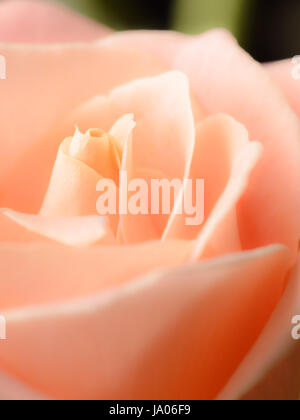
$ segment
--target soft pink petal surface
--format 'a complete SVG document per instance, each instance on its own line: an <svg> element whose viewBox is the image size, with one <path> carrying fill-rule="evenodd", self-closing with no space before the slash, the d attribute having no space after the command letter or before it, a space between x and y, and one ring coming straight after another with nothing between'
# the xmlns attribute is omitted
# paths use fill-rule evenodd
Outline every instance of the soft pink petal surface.
<svg viewBox="0 0 300 420"><path fill-rule="evenodd" d="M220 197L207 222L197 238L193 256L196 259L207 257L214 257L218 255L223 255L229 252L236 252L242 250L241 242L238 226L238 221L236 213L236 206L238 202L248 185L251 172L261 157L262 151L261 143L253 142L247 145L239 154L233 166L231 175L227 185Z"/></svg>
<svg viewBox="0 0 300 420"><path fill-rule="evenodd" d="M247 248L278 242L286 243L293 252L292 263L296 260L300 227L300 153L299 148L300 130L299 121L288 105L287 100L271 81L263 67L242 51L228 33L216 30L196 37L182 37L177 34L157 32L151 41L151 33L143 31L140 38L139 31L113 35L104 41L109 45L133 45L158 56L172 67L186 72L200 103L211 113L225 112L244 124L249 131L251 139L261 141L265 148L264 156L251 178L251 185L239 206L238 214L242 245ZM283 81L281 85L290 85L291 81ZM297 102L295 89L293 96L293 103ZM289 98L292 94L289 87Z"/></svg>
<svg viewBox="0 0 300 420"><path fill-rule="evenodd" d="M299 312L299 273L293 273L284 296L264 330L265 325L283 293L289 261L288 252L280 246L274 246L187 267L177 271L153 273L136 284L119 286L153 269L171 267L185 263L191 254L190 246L184 242L152 243L130 247L106 247L78 250L41 242L57 233L57 224L46 226L41 217L11 212L0 215L1 241L35 242L30 244L0 244L0 309L6 309L10 339L0 343L0 367L46 394L59 398L214 398L224 388L219 398L297 398L298 382L299 348L290 338L290 318ZM196 255L207 256L278 242L288 245L295 261L300 231L300 174L299 123L283 97L276 89L260 66L241 51L228 35L216 31L193 39L178 34L142 31L114 35L94 44L41 47L0 46L9 64L9 77L1 87L0 119L1 131L0 206L9 206L32 212L39 210L59 143L73 132L74 116L86 129L96 126L109 130L117 117L134 112L138 123L136 137L122 140L132 155L124 164L131 171L136 168L169 176L184 176L191 162L194 122L204 116L202 104L211 113L226 112L244 124L250 133L250 139L262 142L266 152L251 177L252 162L246 175L233 177L242 188L222 202L212 211L229 175L235 147L245 135L232 135L224 147L226 160L217 165L223 177L209 177L214 166L202 161L202 153L211 147L205 137L196 146L195 177L200 168L212 183L207 204L212 227L197 243ZM0 4L0 41L55 41L92 40L107 34L107 30L60 7L32 2L11 1ZM95 190L89 192L85 186L97 183L100 174L76 160L59 153L47 198L45 214L75 216L94 213ZM273 79L281 88L292 107L299 113L296 82L288 77L288 61L266 67ZM151 54L173 67L184 71L190 78L199 103L190 103L184 76L175 73L159 78L134 82L113 91L109 98L102 96L89 100L93 95L105 95L114 87L135 79L164 73L165 69ZM10 378L0 374L0 399L35 398L36 394ZM133 242L154 236L151 224L142 222L140 228L126 218L122 230L123 238ZM63 207L67 193L81 198ZM257 143L252 142L244 162L251 158ZM235 204L247 186L247 181L251 182L236 211ZM170 110L177 113L173 121L166 117ZM113 287L117 290L98 295L102 291ZM62 200L48 198L60 193ZM72 178L74 190L67 188ZM75 203L86 203L83 209Z"/></svg>
<svg viewBox="0 0 300 420"><path fill-rule="evenodd" d="M295 341L292 337L292 320L295 316L300 314L300 262L293 271L289 279L288 286L283 297L260 337L239 368L219 396L220 399L233 399L240 398L258 400L298 400L300 392L300 341Z"/></svg>
<svg viewBox="0 0 300 420"><path fill-rule="evenodd" d="M157 178L178 179L183 180L188 174L195 144L195 131L191 100L189 94L189 85L186 76L179 72L170 72L160 76L147 79L141 79L114 89L106 99L102 96L94 98L81 106L71 115L69 125L76 123L82 131L96 125L106 130L119 118L125 114L132 112L136 126L132 135L128 157L123 163L122 169L127 171L129 183L134 178L140 178L148 181ZM167 221L166 217L138 216L125 215L121 220L124 238L128 242L157 239L161 236Z"/></svg>
<svg viewBox="0 0 300 420"><path fill-rule="evenodd" d="M18 381L14 378L0 371L0 401L10 401L21 400L28 401L32 400L34 401L41 400L45 400L48 398L31 389L26 385ZM1 342L0 345L1 347Z"/></svg>
<svg viewBox="0 0 300 420"><path fill-rule="evenodd" d="M4 210L2 214L7 218L22 227L29 232L47 238L69 246L90 246L100 242L104 244L114 244L114 239L109 227L108 220L100 216L66 217L50 217L39 215L30 215L9 210ZM9 221L6 225L5 240L10 243L14 237L15 227L11 228L12 232L9 232ZM0 242L4 241L3 234L1 231L0 236Z"/></svg>
<svg viewBox="0 0 300 420"><path fill-rule="evenodd" d="M180 33L168 31L138 30L140 31L133 31L117 32L107 38L104 42L108 45L115 45L122 46L126 48L130 47L141 50L145 50L161 59L161 61L170 66L180 47L184 46L191 37Z"/></svg>
<svg viewBox="0 0 300 420"><path fill-rule="evenodd" d="M300 118L300 90L299 69L299 60L295 62L291 59L283 61L267 64L265 68L269 73L273 80L280 88L286 97L289 103L294 110ZM293 76L293 72L295 72L294 78ZM295 80L295 74L297 78Z"/></svg>
<svg viewBox="0 0 300 420"><path fill-rule="evenodd" d="M238 230L238 224L236 216L236 205L247 187L251 172L257 163L262 153L262 146L258 142L249 142L247 130L243 126L227 115L218 114L207 118L197 125L196 136L196 143L192 162L189 172L189 179L200 179L204 180L204 205L205 218L203 225L196 227L186 227L186 215L176 216L170 222L165 232L165 238L175 238L196 239L194 254L194 258L213 256L240 251L241 245ZM196 202L195 193L192 202Z"/></svg>
<svg viewBox="0 0 300 420"><path fill-rule="evenodd" d="M140 280L135 284L127 285L115 292L77 301L55 305L47 305L5 312L9 337L0 347L0 367L15 375L30 385L55 398L154 399L201 399L214 398L223 387L258 336L283 292L288 261L288 251L280 245L227 257L207 263L198 264L173 271L162 271Z"/></svg>
<svg viewBox="0 0 300 420"><path fill-rule="evenodd" d="M239 48L236 42L228 34L218 31L212 31L192 40L175 58L174 67L186 72L199 100L205 105L210 112L224 112L231 115L247 127L251 139L262 142L264 146L264 155L254 172L249 187L238 208L238 214L242 245L247 248L279 242L288 245L292 252L292 263L296 260L300 228L300 127L299 120L288 105L283 96L272 83L264 69Z"/></svg>
<svg viewBox="0 0 300 420"><path fill-rule="evenodd" d="M97 198L96 186L101 176L98 172L81 161L72 157L69 152L72 139L68 137L62 144L59 149L49 184L41 209L41 215L56 217L69 217L95 215Z"/></svg>
<svg viewBox="0 0 300 420"><path fill-rule="evenodd" d="M137 52L130 49L121 48L92 44L75 44L55 46L1 46L1 52L6 58L9 65L9 74L6 80L1 81L0 124L1 128L0 137L2 160L0 171L0 206L13 208L31 213L38 211L45 193L58 148L64 138L73 134L75 125L64 125L68 113L81 103L98 94L106 94L115 87L141 77L153 76L164 72L164 67L148 54ZM20 186L21 179L26 188Z"/></svg>
<svg viewBox="0 0 300 420"><path fill-rule="evenodd" d="M46 2L38 0L6 0L0 3L0 42L12 42L49 43L79 41L92 41L108 35L113 32L104 26L82 16L70 10L55 2L50 1Z"/></svg>
<svg viewBox="0 0 300 420"><path fill-rule="evenodd" d="M91 295L112 288L131 281L136 277L159 268L176 267L186 263L191 249L190 244L183 241L171 241L167 243L151 242L133 246L97 246L85 248L74 248L42 241L32 238L26 238L26 243L0 243L0 309L61 301Z"/></svg>
<svg viewBox="0 0 300 420"><path fill-rule="evenodd" d="M136 80L128 84L118 87L110 92L107 98L101 97L96 97L79 107L72 115L73 122L77 121L79 128L84 131L98 123L104 130L108 130L116 120L125 114L132 113L136 124L133 136L133 165L139 169L151 169L163 173L168 177L183 177L193 152L194 146L194 122L191 105L188 80L183 73L174 71L154 77Z"/></svg>

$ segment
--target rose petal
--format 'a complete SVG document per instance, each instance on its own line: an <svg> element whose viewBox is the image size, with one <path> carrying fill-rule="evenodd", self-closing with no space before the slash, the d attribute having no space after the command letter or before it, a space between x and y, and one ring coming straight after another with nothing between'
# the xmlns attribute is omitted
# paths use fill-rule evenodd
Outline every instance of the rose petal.
<svg viewBox="0 0 300 420"><path fill-rule="evenodd" d="M133 131L136 126L136 122L134 120L134 116L131 112L131 114L126 114L117 121L111 129L110 131L110 135L113 136L117 143L119 149L121 150L125 147L124 146L130 137L131 139Z"/></svg>
<svg viewBox="0 0 300 420"><path fill-rule="evenodd" d="M101 178L100 174L88 166L83 162L70 156L69 152L72 138L67 138L60 146L49 185L40 213L42 216L59 217L69 217L95 215L97 212L96 208L97 196L96 185Z"/></svg>
<svg viewBox="0 0 300 420"><path fill-rule="evenodd" d="M19 382L14 378L7 375L3 372L0 371L0 401L21 400L27 401L30 400L45 400L49 398L43 396L31 389L26 385Z"/></svg>
<svg viewBox="0 0 300 420"><path fill-rule="evenodd" d="M148 77L159 74L164 71L164 67L148 54L130 49L112 47L100 44L80 44L49 46L21 46L1 45L0 51L7 59L7 79L1 81L0 128L1 165L0 170L0 206L14 208L29 213L36 213L39 209L47 185L58 148L63 138L72 135L74 127L63 123L70 111L96 94L106 94L114 87L140 77Z"/></svg>
<svg viewBox="0 0 300 420"><path fill-rule="evenodd" d="M153 178L181 179L187 177L193 152L195 135L194 122L189 91L189 86L186 78L181 72L171 72L152 78L138 80L117 88L110 93L106 100L102 97L94 98L77 109L71 117L70 123L76 123L82 131L97 124L107 131L115 120L127 113L132 113L136 122L132 143L132 161L130 167L125 163L124 169L128 174L128 184L133 177L148 181ZM133 217L127 214L123 219L123 232L128 242L158 239L161 235L168 219L163 218L165 224L160 222L162 217L145 216Z"/></svg>
<svg viewBox="0 0 300 420"><path fill-rule="evenodd" d="M219 396L219 399L235 399L239 398L259 400L298 400L300 392L300 341L296 341L292 339L292 320L295 316L300 314L300 259L298 265L291 275L284 295L274 313L264 329L261 335L236 372Z"/></svg>
<svg viewBox="0 0 300 420"><path fill-rule="evenodd" d="M258 336L283 292L288 261L288 251L280 246L272 246L267 248L235 255L175 270L156 273L135 284L127 285L115 292L67 304L35 307L17 311L6 312L8 338L0 348L0 365L8 371L14 371L23 380L54 398L131 399L201 399L214 398L225 384Z"/></svg>
<svg viewBox="0 0 300 420"><path fill-rule="evenodd" d="M186 44L191 38L190 36L175 32L170 31L148 30L138 30L132 31L116 32L105 39L105 44L119 46L135 48L146 51L156 56L168 65L171 65L174 58L177 53L179 48Z"/></svg>
<svg viewBox="0 0 300 420"><path fill-rule="evenodd" d="M52 4L48 2L24 0L1 1L0 8L0 41L9 42L36 42L40 43L57 42L84 41L91 41L108 35L113 32L108 28L82 16L58 4Z"/></svg>
<svg viewBox="0 0 300 420"><path fill-rule="evenodd" d="M112 244L114 241L113 235L106 219L99 216L73 217L58 218L39 215L31 215L20 213L10 210L5 210L2 214L9 219L33 234L33 236L43 236L69 246L89 246L99 242ZM15 234L16 228L12 227L12 236L6 232L5 238L6 242L11 242L16 239ZM2 232L0 232L0 241L3 241L2 236Z"/></svg>
<svg viewBox="0 0 300 420"><path fill-rule="evenodd" d="M200 233L196 241L193 257L195 259L220 255L230 252L241 250L240 238L238 224L238 220L236 216L236 206L243 193L246 189L248 185L251 172L257 163L262 153L262 147L260 143L256 142L251 142L245 147L244 147L236 157L228 183L224 191L221 195L206 223L203 229Z"/></svg>
<svg viewBox="0 0 300 420"><path fill-rule="evenodd" d="M165 71L169 70L173 65L174 60L180 48L187 44L192 37L183 34L170 31L148 30L139 30L135 31L129 31L117 32L101 41L101 44L116 48L131 48L138 49L141 53L146 51L150 54L157 57L168 66ZM197 99L191 89L190 93L192 106L195 122L198 122L207 116L207 111Z"/></svg>
<svg viewBox="0 0 300 420"><path fill-rule="evenodd" d="M114 161L110 143L110 138L108 134L97 128L90 128L85 134L81 133L76 127L76 131L69 146L68 155L72 158L86 164L90 168L97 172L100 175L114 179L115 173Z"/></svg>
<svg viewBox="0 0 300 420"><path fill-rule="evenodd" d="M103 290L113 288L119 285L130 281L136 277L154 269L178 266L185 263L191 250L190 244L182 241L168 241L168 243L152 242L135 246L96 246L88 248L72 248L57 244L49 243L0 243L0 309L59 301L98 293Z"/></svg>
<svg viewBox="0 0 300 420"><path fill-rule="evenodd" d="M135 166L139 168L153 169L164 173L169 177L183 177L194 147L194 123L189 92L189 86L188 81L184 74L174 71L155 77L137 80L114 89L109 95L106 102L103 97L95 98L78 109L72 116L73 120L78 122L79 128L83 131L97 122L106 130L119 118L125 114L132 113L137 124L134 132L134 145L135 149L133 157Z"/></svg>
<svg viewBox="0 0 300 420"><path fill-rule="evenodd" d="M37 241L44 241L48 239L35 233L29 230L25 229L21 226L13 221L3 214L3 210L0 210L0 243L26 242Z"/></svg>
<svg viewBox="0 0 300 420"><path fill-rule="evenodd" d="M290 105L298 115L300 118L300 82L298 78L299 72L298 72L296 81L293 75L293 71L297 70L297 65L299 69L299 59L295 63L292 59L290 60L286 60L269 64L265 66L266 69L269 73L275 83L279 86L289 102Z"/></svg>
<svg viewBox="0 0 300 420"><path fill-rule="evenodd" d="M298 118L292 111L280 93L272 83L263 68L238 47L237 43L228 35L222 31L212 31L193 40L179 52L173 67L186 72L199 99L211 113L224 112L231 115L247 127L251 139L261 141L264 146L264 156L253 172L251 184L242 199L238 209L242 246L247 249L276 242L287 244L292 251L292 264L297 256L300 228L300 128Z"/></svg>
<svg viewBox="0 0 300 420"><path fill-rule="evenodd" d="M224 254L241 250L241 246L238 231L238 225L235 208L240 198L247 187L249 175L261 154L261 144L254 142L249 142L246 129L229 116L220 114L208 118L198 124L196 132L196 143L189 178L194 180L199 179L204 180L204 208L205 218L201 226L187 226L186 222L187 214L172 217L163 238L196 239L194 254L195 259ZM195 188L194 183L193 198L193 203L196 203Z"/></svg>

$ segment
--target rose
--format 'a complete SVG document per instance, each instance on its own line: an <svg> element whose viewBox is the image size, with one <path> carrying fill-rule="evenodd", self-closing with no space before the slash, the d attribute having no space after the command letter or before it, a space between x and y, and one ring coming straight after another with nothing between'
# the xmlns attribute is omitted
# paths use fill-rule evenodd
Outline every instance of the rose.
<svg viewBox="0 0 300 420"><path fill-rule="evenodd" d="M291 79L291 62L271 65L265 69L247 56L225 32L215 31L191 39L180 34L151 32L115 34L95 43L56 45L11 45L9 41L43 41L58 41L61 33L71 41L79 26L82 39L101 38L103 27L95 28L56 7L20 2L1 5L0 19L3 43L0 52L7 60L7 79L1 82L0 121L1 155L0 182L0 205L17 210L2 210L0 222L0 310L6 320L7 340L0 342L1 398L157 398L161 399L248 398L297 398L300 390L299 343L291 338L292 320L300 311L298 261L300 189L299 119L287 102L299 113L297 91L300 85ZM100 125L120 146L120 155L133 176L141 171L145 177L158 172L168 177L188 174L205 180L206 223L196 231L187 228L180 217L120 217L122 244L114 244L117 232L114 220L108 226L96 216L96 185L100 175L115 174L116 167L110 153L110 136L84 138L87 149L80 140L74 155L70 154L71 139L62 140L73 133L75 123L83 130ZM51 28L57 13L62 17L54 32ZM268 72L286 95L287 101L269 78ZM133 159L123 159L125 149ZM137 125L132 134L133 118ZM22 25L15 24L21 15ZM38 38L42 27L44 38Z"/></svg>

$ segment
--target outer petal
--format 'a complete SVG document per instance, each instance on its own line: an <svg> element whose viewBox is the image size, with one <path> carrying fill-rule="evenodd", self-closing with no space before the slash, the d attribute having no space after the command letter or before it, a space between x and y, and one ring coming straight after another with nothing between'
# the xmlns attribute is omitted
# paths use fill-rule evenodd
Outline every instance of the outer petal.
<svg viewBox="0 0 300 420"><path fill-rule="evenodd" d="M300 94L299 65L300 61L298 60L293 61L292 59L273 63L266 65L266 69L269 73L274 81L281 89L285 95L291 106L300 118Z"/></svg>
<svg viewBox="0 0 300 420"><path fill-rule="evenodd" d="M40 240L41 236L61 243L70 246L89 246L99 242L104 243L114 243L114 238L106 218L98 216L74 217L50 217L39 215L31 215L20 213L10 210L4 210L1 216L0 220L3 224L4 232L0 230L0 242L11 242L16 241L21 242L29 240ZM18 227L24 227L27 232L21 232L17 236ZM19 225L16 227L11 225L11 220ZM2 219L4 215L6 221Z"/></svg>
<svg viewBox="0 0 300 420"><path fill-rule="evenodd" d="M5 313L9 337L0 348L0 367L12 372L32 386L56 398L153 399L201 399L214 398L227 381L258 336L282 294L288 261L287 251L279 245L187 267L177 271L160 272L112 293L68 304L44 306Z"/></svg>
<svg viewBox="0 0 300 420"><path fill-rule="evenodd" d="M33 0L13 0L0 2L0 41L9 42L59 42L82 41L91 41L105 36L111 33L111 30L77 14L58 4L52 4L48 2Z"/></svg>
<svg viewBox="0 0 300 420"><path fill-rule="evenodd" d="M30 213L38 211L48 182L59 144L67 136L73 133L75 127L62 125L68 113L75 107L97 94L106 94L114 87L140 77L148 77L162 73L165 68L148 54L130 49L106 46L99 44L80 44L49 46L16 46L0 45L0 53L6 57L7 65L7 80L0 80L0 137L1 157L0 180L0 206L15 208Z"/></svg>
<svg viewBox="0 0 300 420"><path fill-rule="evenodd" d="M17 242L29 242L34 241L45 240L47 239L24 228L10 219L5 215L3 215L3 209L0 213L0 243L6 242L10 243Z"/></svg>
<svg viewBox="0 0 300 420"><path fill-rule="evenodd" d="M102 97L96 97L79 107L72 115L72 122L77 122L79 128L83 131L97 123L105 130L109 130L114 122L125 114L132 113L136 124L133 137L133 165L139 169L152 169L165 174L165 176L182 178L191 159L194 147L194 123L189 92L189 83L185 75L181 72L173 71L155 77L139 79L112 90L106 100Z"/></svg>
<svg viewBox="0 0 300 420"><path fill-rule="evenodd" d="M242 196L248 185L251 172L257 163L262 153L262 148L260 143L256 142L251 142L240 151L234 163L230 177L226 186L209 217L203 229L200 233L196 241L194 253L194 258L209 257L240 250L241 248L241 240L238 227L238 219L236 216L236 206L239 200Z"/></svg>
<svg viewBox="0 0 300 420"><path fill-rule="evenodd" d="M240 398L258 400L298 400L300 393L300 341L296 341L292 339L292 320L296 315L300 315L300 259L298 265L293 271L290 277L287 289L276 310L256 343L222 392L219 396L220 399L233 399Z"/></svg>
<svg viewBox="0 0 300 420"><path fill-rule="evenodd" d="M72 248L57 244L50 243L34 242L31 238L31 243L0 243L0 311L6 308L61 301L91 295L127 283L136 277L159 268L177 267L185 263L191 250L189 242L171 241L167 243L151 242L135 246L97 246L85 248Z"/></svg>
<svg viewBox="0 0 300 420"><path fill-rule="evenodd" d="M279 242L287 244L292 251L292 262L296 260L300 230L300 128L298 118L292 111L281 94L271 82L263 68L240 49L230 36L218 31L213 31L194 39L188 46L182 48L174 63L174 67L186 72L199 99L211 113L224 112L231 115L247 127L251 139L261 141L264 146L264 156L254 171L250 185L238 208L242 245L247 248Z"/></svg>

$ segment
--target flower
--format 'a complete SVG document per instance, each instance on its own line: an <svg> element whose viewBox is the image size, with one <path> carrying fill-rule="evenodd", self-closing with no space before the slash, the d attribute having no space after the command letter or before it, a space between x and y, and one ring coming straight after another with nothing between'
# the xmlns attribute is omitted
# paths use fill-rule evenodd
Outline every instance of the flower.
<svg viewBox="0 0 300 420"><path fill-rule="evenodd" d="M15 20L23 13L23 22L30 22L35 30L25 44L1 43L0 50L7 63L7 79L1 80L0 123L1 155L0 178L0 310L6 321L7 341L0 341L1 398L114 399L182 399L297 398L300 390L299 344L291 335L293 317L299 314L300 150L299 108L291 83L288 62L265 68L252 60L226 32L217 30L193 38L175 33L145 32L115 33L100 39L103 31L54 6L12 2L1 5L0 18L6 21L1 37L6 41L22 40L25 30L15 25ZM175 210L182 197L179 192L171 215L119 215L105 219L96 214L97 184L102 177L117 180L120 165L132 178L178 178L205 179L205 220L202 226L188 226ZM63 16L54 37L58 41L63 27L64 40L77 40L77 24L82 29L82 38L94 42L36 45L43 16ZM47 19L42 41L53 41L52 18Z"/></svg>

